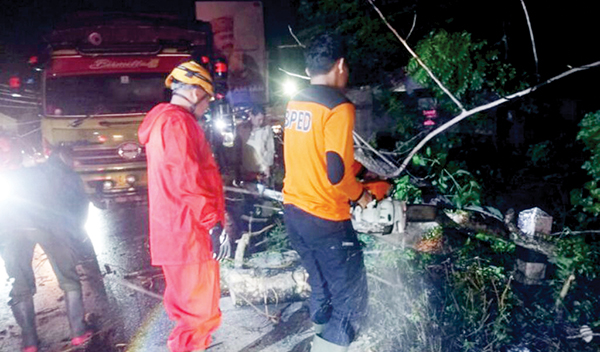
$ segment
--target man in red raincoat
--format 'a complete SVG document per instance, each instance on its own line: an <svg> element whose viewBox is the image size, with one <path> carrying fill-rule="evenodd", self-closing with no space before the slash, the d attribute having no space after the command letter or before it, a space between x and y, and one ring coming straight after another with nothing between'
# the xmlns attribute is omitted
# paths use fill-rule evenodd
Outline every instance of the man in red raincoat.
<svg viewBox="0 0 600 352"><path fill-rule="evenodd" d="M209 144L196 119L204 113L214 92L211 76L205 68L191 61L177 66L166 79L166 86L173 91L171 102L159 104L148 113L141 125L138 132L140 142L145 145L147 157L150 230L150 247L152 264L162 267L166 282L164 297L164 306L170 318L176 321L176 326L168 338L168 347L173 352L204 351L210 345L212 332L217 329L221 321L221 313L219 307L220 291L219 268L218 262L219 256L228 245L225 234L217 230L224 221L224 199L222 181Z"/></svg>

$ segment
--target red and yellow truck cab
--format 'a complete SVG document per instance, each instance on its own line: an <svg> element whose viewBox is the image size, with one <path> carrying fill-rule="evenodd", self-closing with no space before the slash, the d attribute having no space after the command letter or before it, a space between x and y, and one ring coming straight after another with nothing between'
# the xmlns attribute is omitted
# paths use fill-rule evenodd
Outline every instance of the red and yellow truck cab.
<svg viewBox="0 0 600 352"><path fill-rule="evenodd" d="M109 18L103 17L82 16L53 31L46 39L49 48L48 55L42 74L43 109L41 126L44 150L49 154L54 146L70 146L73 153L73 167L82 177L86 191L96 205L104 207L114 204L145 201L147 192L146 159L144 148L138 144L137 130L146 113L156 104L169 98L169 92L165 89L164 81L169 72L178 64L192 58L209 57L211 45L211 33L209 24L196 22L191 27L175 20L149 16L114 15Z"/></svg>

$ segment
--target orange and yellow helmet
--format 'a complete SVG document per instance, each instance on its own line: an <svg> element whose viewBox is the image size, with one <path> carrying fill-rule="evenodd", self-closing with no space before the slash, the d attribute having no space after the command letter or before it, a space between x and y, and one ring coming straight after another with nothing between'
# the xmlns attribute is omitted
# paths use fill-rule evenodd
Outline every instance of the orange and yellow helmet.
<svg viewBox="0 0 600 352"><path fill-rule="evenodd" d="M209 71L194 61L188 61L179 65L170 73L165 82L166 87L170 89L173 81L173 79L182 83L201 87L204 91L212 97L214 96L214 90L212 78Z"/></svg>

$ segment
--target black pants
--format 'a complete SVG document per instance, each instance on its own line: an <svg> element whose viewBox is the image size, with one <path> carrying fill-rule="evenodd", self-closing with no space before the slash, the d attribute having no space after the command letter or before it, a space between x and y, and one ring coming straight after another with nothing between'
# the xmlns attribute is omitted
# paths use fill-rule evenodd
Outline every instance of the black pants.
<svg viewBox="0 0 600 352"><path fill-rule="evenodd" d="M13 280L9 305L17 304L24 298L32 297L36 291L35 278L32 263L35 246L38 242L46 254L56 276L60 287L64 291L81 291L81 284L76 269L76 260L73 248L60 237L54 236L49 231L33 230L26 230L12 231L3 235L3 245L0 254L3 258L8 276Z"/></svg>
<svg viewBox="0 0 600 352"><path fill-rule="evenodd" d="M302 258L302 263L309 275L308 281L312 290L310 301L311 320L318 324L326 324L320 337L337 345L348 346L354 339L361 321L365 317L368 295L366 273L363 260L362 250L350 220L344 221L333 221L320 218L307 213L292 205L286 204L284 209L286 228L292 245Z"/></svg>

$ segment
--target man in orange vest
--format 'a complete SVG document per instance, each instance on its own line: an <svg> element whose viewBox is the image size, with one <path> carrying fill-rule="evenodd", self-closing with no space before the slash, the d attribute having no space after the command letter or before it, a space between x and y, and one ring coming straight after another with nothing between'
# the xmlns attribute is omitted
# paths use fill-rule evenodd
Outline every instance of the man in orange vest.
<svg viewBox="0 0 600 352"><path fill-rule="evenodd" d="M355 107L341 91L347 86L349 69L345 57L344 46L341 39L329 34L324 34L315 38L307 48L305 53L307 72L310 77L311 85L294 96L288 104L286 112L284 138L284 159L286 171L283 192L286 227L292 245L298 252L309 275L309 281L312 291L310 299L311 318L317 333L313 341L312 352L344 352L354 339L365 314L368 296L366 275L361 247L350 219L350 202L355 202L364 208L372 199L372 195L355 177L353 170L354 156L352 131L354 127Z"/></svg>

